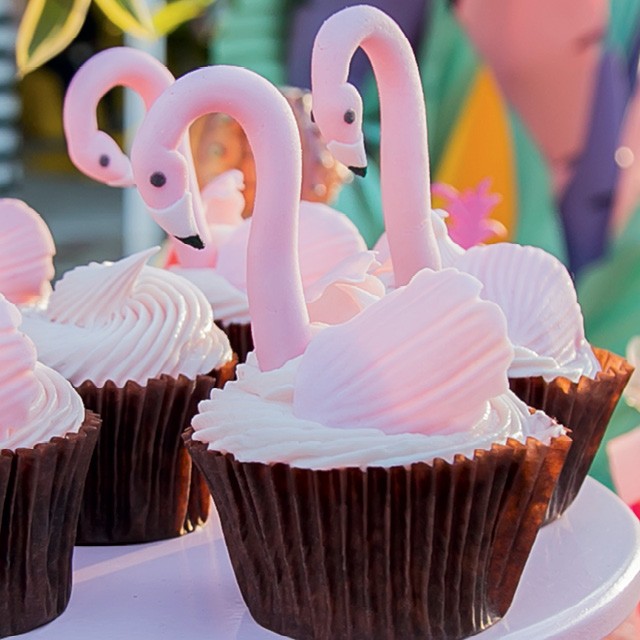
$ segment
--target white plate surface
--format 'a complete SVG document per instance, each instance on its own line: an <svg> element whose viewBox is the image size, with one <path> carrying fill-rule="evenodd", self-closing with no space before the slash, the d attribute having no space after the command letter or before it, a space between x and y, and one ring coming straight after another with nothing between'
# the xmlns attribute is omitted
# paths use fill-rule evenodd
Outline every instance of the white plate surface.
<svg viewBox="0 0 640 640"><path fill-rule="evenodd" d="M235 582L215 511L212 519L202 530L179 539L143 545L118 547L78 547L75 552L73 594L67 611L51 624L21 636L27 640L175 640L179 638L199 638L203 640L264 640L283 637L259 627L248 613ZM508 639L513 640L599 640L624 622L640 598L640 526L638 520L617 497L592 479L588 479L578 499L561 519L542 530L535 545L513 604L508 614L499 624L477 636L478 640Z"/></svg>

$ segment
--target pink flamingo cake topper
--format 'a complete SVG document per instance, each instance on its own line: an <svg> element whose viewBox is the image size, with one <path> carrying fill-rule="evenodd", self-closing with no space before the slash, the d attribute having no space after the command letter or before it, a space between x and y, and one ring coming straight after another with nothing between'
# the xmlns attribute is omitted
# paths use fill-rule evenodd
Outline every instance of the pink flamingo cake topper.
<svg viewBox="0 0 640 640"><path fill-rule="evenodd" d="M585 338L582 316L570 276L559 261L542 250L506 243L473 247L468 252L450 241L443 220L434 220L430 207L426 114L417 65L405 37L392 19L373 7L357 6L345 9L331 16L322 26L316 38L312 61L314 115L325 139L337 139L342 144L361 145L361 100L354 87L345 84L349 62L358 44L369 54L380 88L382 138L381 165L383 200L388 244L397 286L408 281L424 267L440 268L443 262L477 277L484 284L481 296L499 304L507 316L509 336L516 348L516 356L510 375L565 375L575 380L582 374L594 376L600 366ZM334 148L338 154L344 150L339 146ZM438 258L435 262L427 260L429 256ZM354 112L348 119L346 109Z"/></svg>
<svg viewBox="0 0 640 640"><path fill-rule="evenodd" d="M370 59L379 88L381 116L381 192L389 245L393 261L396 286L404 285L422 268L440 269L441 261L431 216L426 113L418 67L410 44L396 23L380 10L366 5L346 8L330 17L322 26L316 37L312 58L312 88L314 117L330 150L338 160L353 168L363 167L366 163L362 132L362 100L355 87L347 82L350 61L358 47L362 48Z"/></svg>
<svg viewBox="0 0 640 640"><path fill-rule="evenodd" d="M46 296L50 291L50 282L54 275L53 257L56 253L54 241L46 224L37 212L20 200L4 197L0 202L0 292L11 302L22 305L34 303Z"/></svg>
<svg viewBox="0 0 640 640"><path fill-rule="evenodd" d="M164 221L168 227L183 224L183 219L192 215L188 196L189 186L189 167L178 148L186 128L197 118L208 113L221 111L233 117L245 131L255 158L258 180L247 256L247 289L256 354L262 371L274 369L304 352L311 337L310 321L304 298L298 255L298 211L301 188L301 148L295 119L284 97L276 88L256 74L244 69L220 66L196 70L182 77L163 94L150 109L135 139L131 155L135 180L142 196L149 207L172 212Z"/></svg>
<svg viewBox="0 0 640 640"><path fill-rule="evenodd" d="M297 248L304 295L310 320L318 323L333 324L345 321L384 295L384 285L372 272L378 266L374 252L367 251L366 244L353 223L342 214L321 203L300 201L296 208ZM216 261L212 268L196 270L187 269L180 272L203 290L211 303L215 313L225 324L236 322L245 323L251 321L251 310L248 302L249 282L247 263L248 246L255 221L253 217L245 220L232 215L218 219L211 229L213 241L218 243ZM173 150L172 136L177 129L186 130L194 117L174 108L178 100L199 101L192 88L193 80L179 82L159 98L163 110L154 109L153 126L162 135L142 133L148 130L147 118L138 135L151 144L158 137L165 149L171 149L171 161L176 163L162 177L170 183L165 187L154 187L148 175L146 183L139 183L139 189L149 207L158 207L178 213L181 208L188 215L190 204L185 180L178 181L175 176L181 171L179 151ZM271 148L271 158L282 157L281 145ZM281 174L276 185L298 178ZM201 105L201 113L209 113L211 105ZM139 153L140 146L137 140L132 154ZM299 135L294 142L285 140L286 145L299 144ZM271 118L278 118L275 106ZM214 71L202 71L203 77ZM287 106L287 118L291 109Z"/></svg>
<svg viewBox="0 0 640 640"><path fill-rule="evenodd" d="M162 92L174 83L174 77L164 65L147 53L129 47L116 47L96 54L81 67L72 80L65 98L63 115L64 127L70 157L78 169L95 180L114 186L131 186L135 184L129 159L112 138L98 128L96 113L99 102L108 91L117 86L124 86L139 94L148 110ZM190 196L194 215L189 218L180 218L179 224L172 229L171 235L182 242L173 244L181 262L186 266L209 266L215 259L215 245L209 242L209 233L199 189L197 183L190 146L186 133L179 143L180 154L185 158L189 168ZM164 219L172 216L170 211L152 210L151 214L161 227ZM208 247L207 251L199 251L205 243Z"/></svg>

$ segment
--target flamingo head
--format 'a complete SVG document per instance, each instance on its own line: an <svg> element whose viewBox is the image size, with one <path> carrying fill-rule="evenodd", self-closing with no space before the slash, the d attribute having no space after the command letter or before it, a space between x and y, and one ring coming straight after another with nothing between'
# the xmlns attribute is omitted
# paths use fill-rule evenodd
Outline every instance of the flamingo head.
<svg viewBox="0 0 640 640"><path fill-rule="evenodd" d="M186 159L177 151L155 146L152 152L142 145L134 143L131 156L135 183L152 217L167 234L196 249L204 249L204 244L198 233L194 215L192 195L189 189L188 166Z"/></svg>
<svg viewBox="0 0 640 640"><path fill-rule="evenodd" d="M95 180L114 187L134 186L133 174L130 161L117 144L108 134L98 130L93 132L87 144L86 138L81 144L73 145L69 143L69 154L73 162L81 171Z"/></svg>
<svg viewBox="0 0 640 640"><path fill-rule="evenodd" d="M329 150L336 159L345 165L356 174L362 176L366 174L367 161L362 130L362 116L363 108L361 96L353 85L347 82L336 87L328 84L322 84L313 88L313 117L319 128Z"/></svg>

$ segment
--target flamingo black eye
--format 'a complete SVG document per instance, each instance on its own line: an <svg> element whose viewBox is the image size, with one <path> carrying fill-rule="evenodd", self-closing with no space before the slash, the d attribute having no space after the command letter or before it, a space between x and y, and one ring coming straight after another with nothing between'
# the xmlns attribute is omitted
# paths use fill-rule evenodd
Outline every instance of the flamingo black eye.
<svg viewBox="0 0 640 640"><path fill-rule="evenodd" d="M101 154L99 158L99 163L101 167L108 167L110 163L110 159L108 155L104 154Z"/></svg>
<svg viewBox="0 0 640 640"><path fill-rule="evenodd" d="M157 187L161 187L165 185L167 180L165 175L161 172L154 172L150 178L150 182L152 186Z"/></svg>
<svg viewBox="0 0 640 640"><path fill-rule="evenodd" d="M356 119L356 115L354 110L352 109L348 109L344 114L344 119L345 123L350 124L354 123Z"/></svg>

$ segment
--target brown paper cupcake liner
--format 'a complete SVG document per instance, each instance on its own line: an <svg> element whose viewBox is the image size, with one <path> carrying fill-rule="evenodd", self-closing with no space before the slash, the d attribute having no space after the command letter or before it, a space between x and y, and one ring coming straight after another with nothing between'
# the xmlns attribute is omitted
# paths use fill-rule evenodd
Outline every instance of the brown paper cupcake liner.
<svg viewBox="0 0 640 640"><path fill-rule="evenodd" d="M253 339L251 331L251 324L247 323L234 323L226 324L216 320L216 325L227 335L232 349L237 355L238 359L238 363L244 363L248 353L254 349Z"/></svg>
<svg viewBox="0 0 640 640"><path fill-rule="evenodd" d="M111 381L99 388L87 380L77 389L87 409L100 413L102 420L102 429L89 470L79 519L77 545L131 544L176 537L192 531L207 520L209 509L209 494L200 474L192 471L191 461L183 445L181 434L196 413L198 402L207 398L214 387L222 387L234 370L226 366L218 372L218 377L200 375L194 381L182 375L177 378L165 375L149 380L144 388L131 380L120 388Z"/></svg>
<svg viewBox="0 0 640 640"><path fill-rule="evenodd" d="M541 410L569 429L573 443L549 506L545 524L557 519L571 504L580 490L602 440L612 414L633 371L633 367L623 358L605 350L594 348L594 352L600 363L602 370L593 380L583 376L576 384L561 376L547 383L542 377L510 379L511 390L529 406Z"/></svg>
<svg viewBox="0 0 640 640"><path fill-rule="evenodd" d="M38 444L34 447L0 451L0 605L0 637L23 633L47 623L59 616L66 608L71 594L72 556L85 477L98 435L100 420L95 414L87 412L84 423L77 433L52 438L49 442Z"/></svg>
<svg viewBox="0 0 640 640"><path fill-rule="evenodd" d="M191 428L184 435L189 452L204 475L218 509L229 554L242 595L254 619L264 627L289 637L307 640L395 640L402 638L454 640L476 634L500 620L510 605L571 442L565 435L546 445L530 438L525 445L515 441L477 453L472 460L459 455L452 464L437 458L433 464L419 463L404 467L358 469L350 468L322 471L295 468L285 464L239 463L233 455L207 450L207 445L191 439Z"/></svg>

